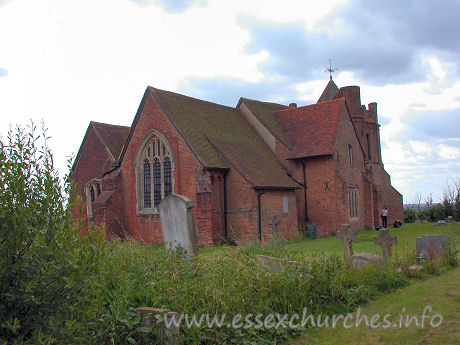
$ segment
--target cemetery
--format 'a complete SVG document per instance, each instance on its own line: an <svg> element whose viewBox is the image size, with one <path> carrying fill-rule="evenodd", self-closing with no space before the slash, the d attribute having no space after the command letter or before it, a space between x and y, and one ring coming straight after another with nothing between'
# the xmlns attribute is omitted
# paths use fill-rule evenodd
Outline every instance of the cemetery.
<svg viewBox="0 0 460 345"><path fill-rule="evenodd" d="M65 193L50 164L42 164L47 156L34 156L33 150L11 158L23 162L41 183L26 185L22 170L14 170L15 165L0 166L4 183L9 189L1 190L0 199L3 233L0 265L2 276L1 341L5 344L228 344L276 344L301 342L316 331L305 327L247 327L209 327L203 323L193 327L166 325L165 318L186 315L197 317L227 315L230 319L236 315L301 315L305 307L314 316L353 313L358 307L369 305L395 293L400 295L415 285L458 271L458 253L454 246L460 239L460 226L454 222L440 226L425 224L405 224L400 228L356 230L343 223L335 235L327 238L307 239L305 233L300 232L298 238L284 241L278 236L280 220L275 214L271 217L271 240L263 246L259 241L211 247L199 247L196 238L196 225L191 213L196 204L182 195L172 194L163 199L159 206L165 242L161 245L145 245L129 238L106 240L103 227L90 227L81 233L82 223L69 212ZM6 206L13 190L17 199L27 201L27 208L19 207L12 213ZM446 298L458 299L458 284L454 281L445 291ZM432 298L429 291L418 298ZM448 312L451 305L446 303L444 311Z"/></svg>
<svg viewBox="0 0 460 345"><path fill-rule="evenodd" d="M230 338L239 343L250 341L257 343L283 343L295 342L296 335L302 337L302 332L310 333L307 329L279 329L253 332L219 328L215 329L203 327L197 335L188 328L174 328L168 341L165 335L165 326L160 315L189 312L218 313L245 312L251 315L256 312L263 314L272 311L282 314L291 311L300 311L301 306L308 305L313 313L343 313L353 311L356 307L410 284L412 279L426 277L433 272L433 268L440 271L457 263L457 254L452 247L450 237L460 238L460 227L452 229L451 237L445 234L421 234L416 230L421 224L414 224L410 227L394 229L383 228L377 231L355 231L347 224L342 225L335 237L308 241L304 240L281 242L278 236L276 215L270 220L273 230L272 242L268 245L247 244L237 247L225 246L212 249L204 248L182 251L180 247L186 248L193 247L194 222L187 222L187 214L193 206L188 199L172 194L160 203L160 211L168 207L180 211L168 216L164 212L163 221L168 223L170 217L184 219L181 233L176 232L165 245L170 259L177 260L183 270L181 274L191 280L174 279L172 290L178 290L174 297L166 296L156 302L155 308L144 307L139 310L144 317L143 326L151 327L162 344L177 343L186 339L207 339L211 343L226 343ZM335 241L340 247L332 252L312 253L293 250L306 243L317 244L317 249L321 251L321 242ZM353 244L361 237L366 238L367 251L359 252L353 250ZM194 302L199 304L199 309L186 309L190 303L187 299L191 292L194 297ZM171 309L157 309L166 302ZM161 256L162 248L154 252Z"/></svg>

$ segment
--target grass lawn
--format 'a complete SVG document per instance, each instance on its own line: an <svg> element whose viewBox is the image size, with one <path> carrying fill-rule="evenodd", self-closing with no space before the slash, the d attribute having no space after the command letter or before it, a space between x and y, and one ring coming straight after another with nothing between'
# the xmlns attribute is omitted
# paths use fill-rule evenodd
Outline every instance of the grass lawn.
<svg viewBox="0 0 460 345"><path fill-rule="evenodd" d="M400 228L391 228L389 233L393 236L397 236L398 244L393 250L397 253L398 249L402 250L406 248L411 248L415 250L416 244L416 237L427 234L444 234L448 235L458 244L460 244L460 225L456 224L441 226L436 226L431 223L417 224L413 223L404 225ZM333 254L343 256L343 244L334 236L332 237L324 238L313 240L303 240L290 242L287 247L292 250L298 252L303 255L312 255L324 253ZM358 232L358 239L353 242L353 249L355 253L372 253L381 255L381 248L373 244L373 237L378 235L376 230L362 230Z"/></svg>
<svg viewBox="0 0 460 345"><path fill-rule="evenodd" d="M371 317L376 314L382 315L391 314L390 320L392 325L399 322L402 313L404 325L406 315L418 317L419 323L425 306L432 306L432 312L427 312L427 315L441 314L444 320L439 327L434 328L430 326L430 319L425 319L425 329L415 326L413 321L407 328L392 327L384 329L380 328L375 329L364 326L364 321L359 327L345 328L340 322L336 328L313 328L304 336L290 343L291 345L312 344L448 344L459 344L460 340L460 268L451 269L439 276L433 277L423 281L413 281L411 285L384 296L370 303L362 308L361 315L367 315ZM439 320L435 319L432 323L436 324ZM402 312L403 306L407 310Z"/></svg>
<svg viewBox="0 0 460 345"><path fill-rule="evenodd" d="M450 236L453 241L457 244L457 248L460 248L460 224L454 224L442 226L437 226L432 223L417 224L414 223L410 224L405 224L400 228L390 228L390 234L397 237L398 242L397 246L392 248L393 252L397 253L408 248L415 251L416 243L416 237L427 234L445 234ZM301 239L292 240L286 243L286 247L291 250L297 252L300 256L311 255L313 256L326 253L333 255L343 256L343 243L334 236L330 237L313 240ZM355 253L372 253L382 255L381 248L373 244L373 237L379 234L374 230L360 230L358 233L358 239L353 242L353 249ZM223 251L230 250L235 247L228 245L221 246L199 247L199 255L218 254Z"/></svg>

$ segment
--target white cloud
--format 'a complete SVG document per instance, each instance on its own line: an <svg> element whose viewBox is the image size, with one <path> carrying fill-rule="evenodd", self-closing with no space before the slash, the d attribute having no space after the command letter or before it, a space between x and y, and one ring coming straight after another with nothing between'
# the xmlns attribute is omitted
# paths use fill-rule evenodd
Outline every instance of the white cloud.
<svg viewBox="0 0 460 345"><path fill-rule="evenodd" d="M206 1L179 13L166 12L160 5L139 6L131 1L121 0L78 1L64 0L13 0L0 6L0 68L9 74L0 78L0 132L5 133L9 123L44 119L53 137L52 145L59 167L65 168L65 156L77 150L90 120L119 124L130 125L147 84L174 91L184 87L194 88L188 81L192 78L228 77L252 83L263 81L275 81L276 76L263 74L261 65L270 60L270 54L263 50L255 54L248 53L246 46L253 39L248 29L239 25L241 18L251 18L276 23L300 23L307 30L332 34L343 25L339 18L330 26L324 27L321 19L340 6L347 6L347 0L313 2L301 0L278 1L246 0ZM428 184L423 179L432 181L435 171L444 176L452 171L452 161L460 157L459 149L442 141L423 141L417 137L406 143L401 141L401 136L409 129L403 120L418 111L434 111L460 108L460 82L450 78L453 67L440 56L428 50L419 59L430 68L424 81L409 84L376 86L364 83L351 72L338 70L334 77L338 86L360 85L363 104L377 101L379 116L389 120L381 129L382 153L386 168L391 174L394 185L404 193L413 194L414 186L422 186L428 191ZM294 85L301 101L312 102L318 99L327 81L326 73L323 80L312 80ZM436 154L437 158L451 163L436 162L431 167L429 161ZM318 68L326 68L327 61L318 61ZM285 101L281 95L279 101Z"/></svg>
<svg viewBox="0 0 460 345"><path fill-rule="evenodd" d="M456 159L460 157L460 151L458 148L451 146L443 144L441 144L437 146L438 154L442 157L440 158L451 160Z"/></svg>

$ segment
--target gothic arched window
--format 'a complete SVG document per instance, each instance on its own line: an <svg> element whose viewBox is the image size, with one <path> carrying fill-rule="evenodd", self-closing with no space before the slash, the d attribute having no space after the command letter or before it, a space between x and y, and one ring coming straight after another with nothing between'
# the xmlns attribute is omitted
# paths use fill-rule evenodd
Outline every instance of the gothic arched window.
<svg viewBox="0 0 460 345"><path fill-rule="evenodd" d="M90 219L93 215L92 204L94 203L96 199L101 193L102 192L101 181L100 179L93 179L87 183L85 187L87 206L87 214Z"/></svg>
<svg viewBox="0 0 460 345"><path fill-rule="evenodd" d="M358 218L359 216L359 209L358 198L359 194L358 192L358 188L354 187L350 188L348 188L348 189L349 217L352 218Z"/></svg>
<svg viewBox="0 0 460 345"><path fill-rule="evenodd" d="M162 136L154 134L145 139L141 147L137 157L137 167L138 171L137 176L137 188L138 198L141 202L138 203L138 210L144 213L156 213L155 209L163 198L173 193L173 158L171 152L170 146Z"/></svg>

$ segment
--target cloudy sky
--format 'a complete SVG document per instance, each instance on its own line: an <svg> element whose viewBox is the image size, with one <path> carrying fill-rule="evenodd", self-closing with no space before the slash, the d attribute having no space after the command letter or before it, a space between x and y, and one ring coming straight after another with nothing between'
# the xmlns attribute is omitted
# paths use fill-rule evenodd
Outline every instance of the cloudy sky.
<svg viewBox="0 0 460 345"><path fill-rule="evenodd" d="M338 69L333 78L338 86L360 85L363 104L378 102L383 158L386 170L391 174L393 185L405 196L405 202L413 202L417 191L424 197L431 191L436 201L440 198L447 179L460 179L460 20L460 1L452 0L440 3L435 1L367 0L325 0L319 1L289 0L48 0L0 0L0 132L5 134L10 124L44 120L52 137L51 143L57 165L64 171L67 156L77 151L90 120L130 126L147 85L178 92L234 107L240 96L283 103L297 102L299 106L316 102L330 77L324 72L330 58Z"/></svg>

